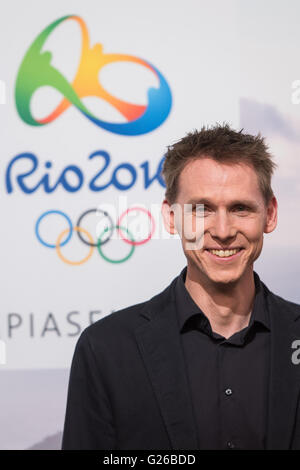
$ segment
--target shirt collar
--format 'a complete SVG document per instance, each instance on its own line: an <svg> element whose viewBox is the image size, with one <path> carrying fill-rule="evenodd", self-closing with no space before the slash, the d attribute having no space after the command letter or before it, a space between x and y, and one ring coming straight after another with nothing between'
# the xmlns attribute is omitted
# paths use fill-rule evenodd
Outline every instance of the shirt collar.
<svg viewBox="0 0 300 470"><path fill-rule="evenodd" d="M207 319L206 316L200 308L194 301L185 286L185 282L187 270L187 266L185 266L178 277L175 286L175 295L177 312L180 331L191 316L200 315ZM250 319L249 326L256 322L263 324L267 329L271 330L269 315L263 287L259 275L253 270L254 275L255 289L255 296L253 308Z"/></svg>

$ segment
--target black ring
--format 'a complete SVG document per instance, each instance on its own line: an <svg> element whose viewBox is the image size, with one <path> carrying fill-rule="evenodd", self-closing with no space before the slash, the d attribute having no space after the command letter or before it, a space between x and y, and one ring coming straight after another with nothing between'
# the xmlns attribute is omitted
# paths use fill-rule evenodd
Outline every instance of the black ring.
<svg viewBox="0 0 300 470"><path fill-rule="evenodd" d="M110 215L105 211L101 209L90 209L86 211L79 217L79 218L76 225L77 226L79 227L82 220L87 214L94 212L101 212L109 219L111 226L112 229L113 227L113 221ZM110 235L104 241L93 243L91 243L85 240L79 230L77 233L81 241L87 245L97 247L100 243L100 245L104 245L111 237L113 232L114 231L110 230Z"/></svg>

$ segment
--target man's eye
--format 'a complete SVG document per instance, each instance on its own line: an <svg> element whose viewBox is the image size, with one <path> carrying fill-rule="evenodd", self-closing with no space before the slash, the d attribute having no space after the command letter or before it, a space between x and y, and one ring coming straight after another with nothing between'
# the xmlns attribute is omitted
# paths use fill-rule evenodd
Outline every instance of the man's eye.
<svg viewBox="0 0 300 470"><path fill-rule="evenodd" d="M207 211L208 209L209 211L209 208L205 206L201 205L199 205L196 207L197 206L193 207L193 209L197 214L201 214Z"/></svg>

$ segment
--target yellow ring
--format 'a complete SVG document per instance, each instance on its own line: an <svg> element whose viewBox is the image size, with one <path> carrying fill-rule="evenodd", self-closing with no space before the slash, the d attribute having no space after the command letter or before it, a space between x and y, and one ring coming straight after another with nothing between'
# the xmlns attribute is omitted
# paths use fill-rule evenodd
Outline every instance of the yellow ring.
<svg viewBox="0 0 300 470"><path fill-rule="evenodd" d="M71 261L65 258L62 254L60 248L60 243L65 234L71 230L67 228L59 235L56 244L56 250L59 257L62 261L68 264L73 265L80 265L86 262L92 255L94 250L94 246L90 246L90 249L88 255L80 261ZM72 229L78 232L83 232L88 238L91 244L95 243L90 233L86 230L81 227L77 226L76 226Z"/></svg>

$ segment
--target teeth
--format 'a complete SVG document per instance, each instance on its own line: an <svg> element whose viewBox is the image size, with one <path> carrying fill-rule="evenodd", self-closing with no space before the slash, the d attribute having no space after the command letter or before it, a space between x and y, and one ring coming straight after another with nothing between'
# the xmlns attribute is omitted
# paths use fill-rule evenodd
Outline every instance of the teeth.
<svg viewBox="0 0 300 470"><path fill-rule="evenodd" d="M231 256L235 254L239 251L239 249L235 249L233 250L208 250L212 253L220 257L226 257Z"/></svg>

